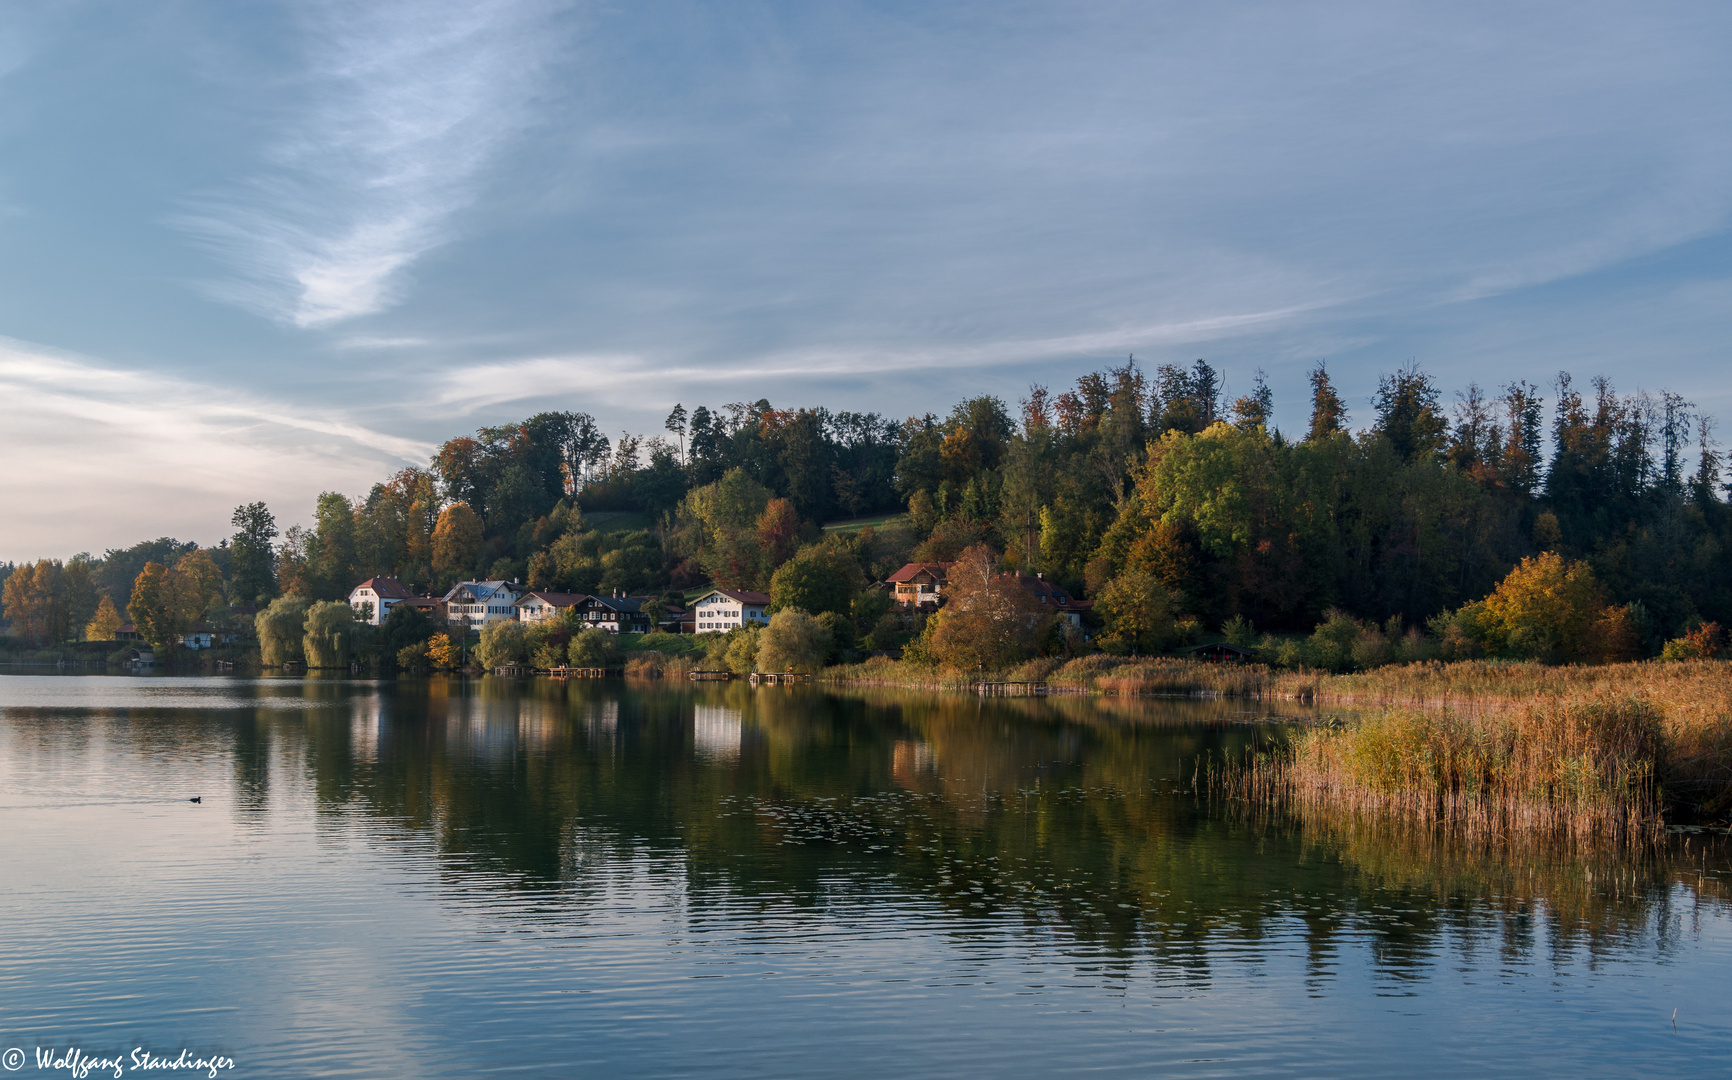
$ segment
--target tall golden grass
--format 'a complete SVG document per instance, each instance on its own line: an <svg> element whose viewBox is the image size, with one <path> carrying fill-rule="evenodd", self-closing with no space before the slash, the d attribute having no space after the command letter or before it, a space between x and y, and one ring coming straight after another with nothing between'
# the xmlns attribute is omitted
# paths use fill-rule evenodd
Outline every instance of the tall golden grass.
<svg viewBox="0 0 1732 1080"><path fill-rule="evenodd" d="M1660 775L1665 768L1666 739L1660 710L1638 698L1573 701L1552 698L1512 710L1471 712L1388 709L1353 721L1300 729L1286 746L1223 773L1221 784L1255 800L1289 802L1300 809L1369 812L1486 841L1517 834L1551 836L1577 845L1626 844L1655 840L1664 828Z"/></svg>
<svg viewBox="0 0 1732 1080"><path fill-rule="evenodd" d="M1203 695L1345 707L1370 713L1350 726L1300 732L1287 764L1267 764L1244 784L1283 785L1295 800L1339 800L1484 829L1541 829L1588 837L1634 836L1654 827L1661 806L1684 804L1711 816L1732 810L1732 662L1711 660L1566 666L1486 661L1392 665L1350 675L1288 670L1256 664L1218 664L1170 658L1126 658L1098 655L1066 661L1037 660L1003 672L963 674L881 659L828 671L830 680L859 685L966 690L985 680L1043 680L1056 692L1120 695Z"/></svg>

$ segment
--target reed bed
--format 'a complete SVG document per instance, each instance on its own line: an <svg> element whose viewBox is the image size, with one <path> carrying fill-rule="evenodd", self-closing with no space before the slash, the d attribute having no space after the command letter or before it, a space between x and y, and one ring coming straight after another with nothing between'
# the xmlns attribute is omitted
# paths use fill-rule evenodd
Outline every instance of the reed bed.
<svg viewBox="0 0 1732 1080"><path fill-rule="evenodd" d="M1550 837L1577 847L1650 843L1663 833L1665 802L1660 776L1668 769L1666 726L1659 708L1639 698L1574 701L1552 698L1511 710L1470 712L1390 709L1349 722L1308 727L1295 732L1284 746L1221 770L1209 780L1226 792L1254 802L1287 805L1304 815L1322 812L1398 820L1473 841L1494 841L1518 835Z"/></svg>
<svg viewBox="0 0 1732 1080"><path fill-rule="evenodd" d="M687 679L692 670L699 668L701 659L682 654L671 654L652 651L647 651L632 655L624 662L624 675L629 678Z"/></svg>

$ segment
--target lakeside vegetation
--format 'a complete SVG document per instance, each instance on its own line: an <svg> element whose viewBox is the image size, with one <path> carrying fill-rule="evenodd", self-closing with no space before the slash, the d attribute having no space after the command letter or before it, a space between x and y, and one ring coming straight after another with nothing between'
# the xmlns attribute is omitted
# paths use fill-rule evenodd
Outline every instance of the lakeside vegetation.
<svg viewBox="0 0 1732 1080"><path fill-rule="evenodd" d="M1235 398L1221 373L1203 361L1145 371L1132 362L1084 376L1063 393L1035 384L1015 408L988 395L907 419L756 402L672 410L662 434L609 439L587 413L549 412L447 441L426 467L404 469L359 496L321 494L310 526L278 531L276 514L259 502L236 508L231 538L206 550L166 538L104 553L2 568L11 633L31 647L100 632L116 618L137 623L132 594L148 566L169 594L190 576L196 598L257 609L282 594L313 602L345 599L356 581L382 574L431 592L464 578L522 580L533 588L678 598L701 584L775 592L776 577L792 562L807 581L776 604L832 617L836 654L905 649L927 630L922 620L877 604L867 588L909 560L950 561L980 547L1003 569L1040 575L1098 606L1092 636L1109 651L1148 653L1217 633L1287 649L1281 664L1330 667L1483 655L1567 661L1649 657L1703 624L1732 625L1732 525L1712 419L1671 392L1622 394L1601 379L1585 395L1567 372L1554 378L1549 396L1519 379L1494 392L1466 386L1451 407L1430 375L1410 366L1383 378L1360 429L1321 364L1312 373L1309 423L1297 434L1272 427L1273 397L1257 377ZM1570 596L1574 622L1535 629L1529 608L1491 603L1495 589L1521 569ZM1316 628L1328 624L1359 651L1345 660L1315 648ZM1031 652L1074 654L1078 645L1049 636L1022 644Z"/></svg>
<svg viewBox="0 0 1732 1080"><path fill-rule="evenodd" d="M1602 379L1585 396L1566 372L1553 381L1549 431L1539 388L1516 380L1494 396L1469 385L1447 410L1435 381L1413 366L1383 378L1359 431L1324 366L1311 372L1310 420L1301 437L1271 427L1273 400L1260 378L1233 399L1220 372L1201 361L1145 372L1132 362L1085 376L1062 394L1035 384L1015 410L990 395L910 419L757 403L672 411L663 436L607 438L587 413L545 413L446 442L426 468L407 468L356 499L330 491L319 498L312 527L283 532L262 502L236 508L231 538L210 549L163 539L104 554L2 569L5 611L16 653L111 637L124 618L167 653L193 624L242 632L261 663L392 670L583 666L670 679L697 669L807 671L852 684L962 689L985 680L1043 682L1055 690L1115 695L1202 692L1368 708L1453 709L1443 721L1406 711L1298 743L1275 786L1365 800L1383 788L1343 765L1375 742L1433 761L1467 761L1462 746L1498 743L1504 756L1471 760L1468 774L1394 772L1412 796L1443 807L1469 790L1534 791L1528 746L1556 737L1559 715L1623 740L1628 716L1651 717L1654 740L1575 754L1595 795L1649 816L1653 799L1716 808L1727 758L1726 624L1732 623L1732 522L1712 420L1672 393L1621 395ZM497 624L469 641L400 606L381 628L359 625L345 600L356 581L378 574L431 590L468 577L516 579L543 590L632 593L671 608L705 585L768 592L771 622L722 634L612 639L569 621ZM878 584L909 560L951 563L942 607L902 608ZM1080 625L1053 616L1015 574L1033 575L1093 602ZM1257 662L1223 667L1176 659L1182 647L1222 639ZM1519 701L1544 698L1530 724L1505 716Z"/></svg>

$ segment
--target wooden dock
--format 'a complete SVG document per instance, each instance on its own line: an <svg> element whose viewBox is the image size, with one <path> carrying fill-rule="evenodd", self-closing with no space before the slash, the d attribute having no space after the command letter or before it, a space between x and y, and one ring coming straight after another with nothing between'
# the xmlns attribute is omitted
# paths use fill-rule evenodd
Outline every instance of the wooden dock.
<svg viewBox="0 0 1732 1080"><path fill-rule="evenodd" d="M548 670L547 674L555 678L575 678L596 679L624 675L624 666L582 667L559 666Z"/></svg>
<svg viewBox="0 0 1732 1080"><path fill-rule="evenodd" d="M983 682L977 685L981 696L1046 696L1049 692L1048 684L1043 681L1010 681L1006 682Z"/></svg>
<svg viewBox="0 0 1732 1080"><path fill-rule="evenodd" d="M812 683L813 675L806 673L753 673L748 677L752 686L767 685L789 685L801 683Z"/></svg>
<svg viewBox="0 0 1732 1080"><path fill-rule="evenodd" d="M727 670L694 670L689 674L690 681L730 681L734 676L732 672Z"/></svg>

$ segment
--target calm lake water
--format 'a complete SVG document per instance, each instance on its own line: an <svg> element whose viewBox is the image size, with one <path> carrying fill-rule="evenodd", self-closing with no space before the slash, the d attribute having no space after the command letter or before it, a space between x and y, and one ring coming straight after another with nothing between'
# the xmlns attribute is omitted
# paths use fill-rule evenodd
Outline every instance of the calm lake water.
<svg viewBox="0 0 1732 1080"><path fill-rule="evenodd" d="M1532 853L1495 858L1351 823L1256 820L1186 790L1200 755L1234 753L1269 730L1240 703L998 699L783 688L526 681L143 678L11 675L0 684L0 1048L21 1047L30 1076L40 1049L232 1056L232 1076L1053 1076L1723 1076L1732 1050L1732 925L1727 868L1703 837L1637 864Z"/></svg>

